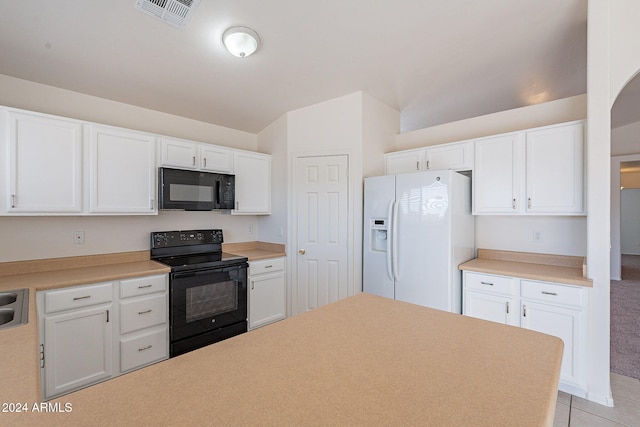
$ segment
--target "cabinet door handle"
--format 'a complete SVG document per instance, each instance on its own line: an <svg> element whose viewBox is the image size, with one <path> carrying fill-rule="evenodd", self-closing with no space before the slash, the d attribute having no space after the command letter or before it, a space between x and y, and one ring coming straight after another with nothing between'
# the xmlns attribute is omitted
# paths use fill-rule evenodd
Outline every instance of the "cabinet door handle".
<svg viewBox="0 0 640 427"><path fill-rule="evenodd" d="M542 294L547 295L553 296L557 296L557 293L553 292L541 291Z"/></svg>
<svg viewBox="0 0 640 427"><path fill-rule="evenodd" d="M207 165L207 161L206 156L203 160L203 167L205 167L206 169Z"/></svg>
<svg viewBox="0 0 640 427"><path fill-rule="evenodd" d="M154 208L154 199L150 199L150 209L153 210Z"/></svg>
<svg viewBox="0 0 640 427"><path fill-rule="evenodd" d="M531 198L528 198L528 209L531 209L532 204L531 202Z"/></svg>
<svg viewBox="0 0 640 427"><path fill-rule="evenodd" d="M482 285L493 286L494 286L494 284L490 282L486 282L482 281L480 282Z"/></svg>
<svg viewBox="0 0 640 427"><path fill-rule="evenodd" d="M512 200L512 209L516 209L516 200L514 197Z"/></svg>
<svg viewBox="0 0 640 427"><path fill-rule="evenodd" d="M510 312L510 303L508 302L506 302L506 313L509 314Z"/></svg>
<svg viewBox="0 0 640 427"><path fill-rule="evenodd" d="M109 323L110 315L110 311L108 310L106 310L106 323Z"/></svg>
<svg viewBox="0 0 640 427"><path fill-rule="evenodd" d="M152 345L148 345L148 346L141 348L138 349L139 352L147 350L152 348Z"/></svg>
<svg viewBox="0 0 640 427"><path fill-rule="evenodd" d="M426 161L426 169L429 170L430 168L430 161Z"/></svg>
<svg viewBox="0 0 640 427"><path fill-rule="evenodd" d="M523 305L523 317L526 317L526 305Z"/></svg>
<svg viewBox="0 0 640 427"><path fill-rule="evenodd" d="M138 316L139 315L147 314L152 312L152 309L148 309L148 310L140 312L138 312Z"/></svg>
<svg viewBox="0 0 640 427"><path fill-rule="evenodd" d="M196 164L196 158L194 155L192 158L192 164L195 168Z"/></svg>
<svg viewBox="0 0 640 427"><path fill-rule="evenodd" d="M236 201L235 204L235 209L238 210L239 210L239 202Z"/></svg>
<svg viewBox="0 0 640 427"><path fill-rule="evenodd" d="M85 295L87 296L78 297L74 297L73 300L74 301L86 299L88 299L92 297L89 295Z"/></svg>
<svg viewBox="0 0 640 427"><path fill-rule="evenodd" d="M254 287L254 282L252 279L251 284L251 288L253 291Z"/></svg>
<svg viewBox="0 0 640 427"><path fill-rule="evenodd" d="M11 196L11 207L14 208L16 207L16 196L17 195L13 194Z"/></svg>

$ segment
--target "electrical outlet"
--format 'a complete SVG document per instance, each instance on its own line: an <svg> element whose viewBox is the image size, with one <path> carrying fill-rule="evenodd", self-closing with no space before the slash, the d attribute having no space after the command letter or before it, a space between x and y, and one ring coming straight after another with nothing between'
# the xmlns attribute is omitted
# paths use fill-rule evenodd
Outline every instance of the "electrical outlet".
<svg viewBox="0 0 640 427"><path fill-rule="evenodd" d="M543 241L543 234L544 234L542 230L534 230L533 235L533 241L538 242Z"/></svg>
<svg viewBox="0 0 640 427"><path fill-rule="evenodd" d="M84 231L74 231L73 234L73 243L76 244L83 244L85 243L84 236Z"/></svg>

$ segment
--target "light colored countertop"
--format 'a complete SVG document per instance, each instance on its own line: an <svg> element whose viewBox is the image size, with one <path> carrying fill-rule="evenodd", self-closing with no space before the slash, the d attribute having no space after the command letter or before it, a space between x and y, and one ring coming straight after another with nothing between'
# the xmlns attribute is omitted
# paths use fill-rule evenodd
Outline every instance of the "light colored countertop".
<svg viewBox="0 0 640 427"><path fill-rule="evenodd" d="M518 277L528 279L559 283L570 284L579 286L592 287L592 280L585 277L585 258L581 257L504 251L497 251L485 249L478 249L478 257L459 266L460 270L480 272L484 273Z"/></svg>
<svg viewBox="0 0 640 427"><path fill-rule="evenodd" d="M71 413L0 414L0 423L12 424L73 425L303 425L311 423L321 425L470 425L478 427L503 425L552 426L563 347L562 340L525 329L516 328L366 294L360 294L346 299L64 396L51 402L71 405Z"/></svg>
<svg viewBox="0 0 640 427"><path fill-rule="evenodd" d="M0 403L19 402L28 402L32 403L40 401L40 370L38 342L38 322L36 306L36 291L103 282L134 277L168 273L171 268L149 260L149 251L135 252L31 261L23 261L0 264L0 291L24 288L29 288L29 315L27 324L0 331ZM4 425L5 413L0 413L0 425Z"/></svg>
<svg viewBox="0 0 640 427"><path fill-rule="evenodd" d="M230 254L247 257L249 261L282 257L286 257L285 246L286 245L262 242L248 242L244 243L235 243L223 244L223 252Z"/></svg>

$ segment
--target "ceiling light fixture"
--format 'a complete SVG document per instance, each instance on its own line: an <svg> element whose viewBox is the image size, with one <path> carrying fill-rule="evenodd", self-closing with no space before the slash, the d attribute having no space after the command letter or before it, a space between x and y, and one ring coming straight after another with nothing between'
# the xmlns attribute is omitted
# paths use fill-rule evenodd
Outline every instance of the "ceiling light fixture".
<svg viewBox="0 0 640 427"><path fill-rule="evenodd" d="M237 57L244 58L249 56L255 52L258 48L260 43L260 39L257 33L251 29L246 27L231 27L224 32L222 38L223 43L228 51L233 55Z"/></svg>

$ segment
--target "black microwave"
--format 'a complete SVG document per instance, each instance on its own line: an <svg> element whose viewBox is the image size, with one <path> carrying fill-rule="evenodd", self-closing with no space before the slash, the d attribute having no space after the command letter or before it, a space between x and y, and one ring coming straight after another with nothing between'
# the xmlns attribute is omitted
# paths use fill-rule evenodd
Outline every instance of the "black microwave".
<svg viewBox="0 0 640 427"><path fill-rule="evenodd" d="M227 210L234 208L235 198L235 175L159 167L158 174L159 210L187 210L192 211Z"/></svg>

